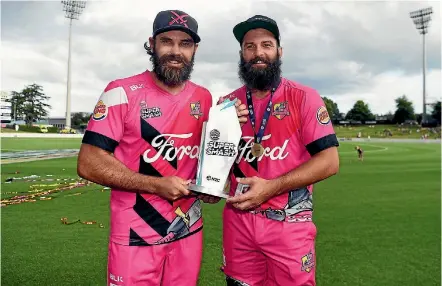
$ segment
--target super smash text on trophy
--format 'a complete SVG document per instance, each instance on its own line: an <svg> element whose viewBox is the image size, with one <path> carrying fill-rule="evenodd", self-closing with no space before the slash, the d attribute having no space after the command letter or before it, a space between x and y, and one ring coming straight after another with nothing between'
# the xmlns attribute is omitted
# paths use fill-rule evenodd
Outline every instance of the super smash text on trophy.
<svg viewBox="0 0 442 286"><path fill-rule="evenodd" d="M209 120L203 124L202 136L201 140L196 183L189 186L189 190L199 193L211 195L224 198L228 198L228 189L225 188L231 168L238 154L238 145L240 141L242 133L235 106L236 99L232 101L228 99L221 104L212 107L209 112Z"/></svg>

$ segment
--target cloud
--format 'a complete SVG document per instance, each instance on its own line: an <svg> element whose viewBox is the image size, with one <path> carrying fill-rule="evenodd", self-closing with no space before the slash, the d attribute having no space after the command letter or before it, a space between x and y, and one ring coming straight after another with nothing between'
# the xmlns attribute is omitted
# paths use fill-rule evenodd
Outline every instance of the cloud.
<svg viewBox="0 0 442 286"><path fill-rule="evenodd" d="M423 109L423 102L422 79L422 75L399 75L395 73L384 73L378 75L373 79L371 87L364 92L356 93L351 92L337 95L335 94L326 94L326 96L335 100L338 105L341 112L350 110L357 100L363 100L368 103L371 110L381 114L385 114L389 112L395 113L395 99L405 94L408 99L412 102L416 113L421 113ZM441 99L441 87L440 80L442 75L440 70L432 70L427 76L427 103L434 102ZM427 106L427 111L430 109Z"/></svg>
<svg viewBox="0 0 442 286"><path fill-rule="evenodd" d="M409 2L353 2L237 1L231 0L223 2L191 1L89 1L80 19L73 22L72 33L72 111L91 111L98 97L109 81L141 72L150 67L149 57L145 53L143 45L152 33L152 23L157 12L166 9L182 9L197 19L202 40L196 56L196 62L192 80L208 88L216 99L239 87L237 69L239 45L233 36L232 29L235 24L255 14L267 15L277 20L282 34L283 58L283 76L315 88L324 96L329 96L337 102L341 111L346 112L358 98L366 100L375 113L394 111L394 99L404 94L413 100L417 112L422 111L422 44L422 40L409 16L410 11L431 6L434 12L427 40L427 81L428 97L435 99L440 98L441 52L440 4L436 2L419 3ZM43 85L46 94L51 96L51 116L61 116L65 115L67 70L68 24L59 1L37 2L2 2L1 16L2 50L2 66L1 73L2 91L18 90L34 82Z"/></svg>

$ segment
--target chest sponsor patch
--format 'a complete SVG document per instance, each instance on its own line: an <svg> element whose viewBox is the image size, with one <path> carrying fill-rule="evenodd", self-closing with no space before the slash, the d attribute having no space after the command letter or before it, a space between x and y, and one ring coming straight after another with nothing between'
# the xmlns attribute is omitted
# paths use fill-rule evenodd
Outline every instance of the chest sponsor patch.
<svg viewBox="0 0 442 286"><path fill-rule="evenodd" d="M142 101L140 104L141 108L140 110L140 114L141 118L146 119L152 118L156 118L162 116L162 113L160 108L158 107L148 107L145 101Z"/></svg>

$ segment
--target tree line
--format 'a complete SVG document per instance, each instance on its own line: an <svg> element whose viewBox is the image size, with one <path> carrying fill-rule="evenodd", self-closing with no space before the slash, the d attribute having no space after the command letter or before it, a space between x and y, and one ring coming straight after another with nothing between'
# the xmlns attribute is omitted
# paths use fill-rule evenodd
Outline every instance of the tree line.
<svg viewBox="0 0 442 286"><path fill-rule="evenodd" d="M47 101L51 98L43 93L43 87L37 84L33 84L26 86L21 92L13 91L11 93L12 97L8 100L12 103L12 107L11 118L24 119L27 125L32 125L32 123L47 117L51 108ZM373 121L377 118L372 112L368 104L361 100L356 101L352 108L345 114L340 113L338 106L334 101L326 97L322 97L329 113L330 118L335 122L344 120L349 121ZM422 115L415 113L412 102L404 95L395 99L396 109L395 114L386 114L385 116L391 119L391 123L400 124L409 120L421 122ZM73 128L86 124L90 117L91 113L72 113L71 123ZM432 106L434 107L428 117L440 124L441 122L441 100Z"/></svg>
<svg viewBox="0 0 442 286"><path fill-rule="evenodd" d="M363 122L376 120L376 116L372 112L368 104L362 100L358 100L346 114L340 113L338 106L334 101L326 97L323 97L324 102L329 113L330 118L335 122L342 121L361 121ZM422 114L416 114L412 102L408 99L406 95L403 95L395 99L396 107L394 114L390 113L382 116L389 118L385 121L390 121L390 123L401 124L410 121L416 121L421 124ZM440 125L441 123L441 101L434 104L430 113L427 112L427 121L433 121Z"/></svg>

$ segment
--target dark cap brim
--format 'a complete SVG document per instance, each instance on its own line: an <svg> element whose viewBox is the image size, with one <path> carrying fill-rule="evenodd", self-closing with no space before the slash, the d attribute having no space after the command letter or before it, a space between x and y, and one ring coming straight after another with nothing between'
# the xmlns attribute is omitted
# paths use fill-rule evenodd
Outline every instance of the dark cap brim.
<svg viewBox="0 0 442 286"><path fill-rule="evenodd" d="M199 36L194 32L188 28L184 27L186 26L178 25L172 25L170 26L169 26L156 30L153 35L154 37L161 33L168 32L166 31L178 30L182 31L190 35L194 41L195 43L199 43L201 40Z"/></svg>
<svg viewBox="0 0 442 286"><path fill-rule="evenodd" d="M265 29L271 32L275 37L279 45L280 40L279 35L279 30L277 26L269 22L257 20L256 21L250 22L242 22L236 25L233 30L234 35L240 44L242 44L243 39L246 33L250 31L251 30L260 28Z"/></svg>

